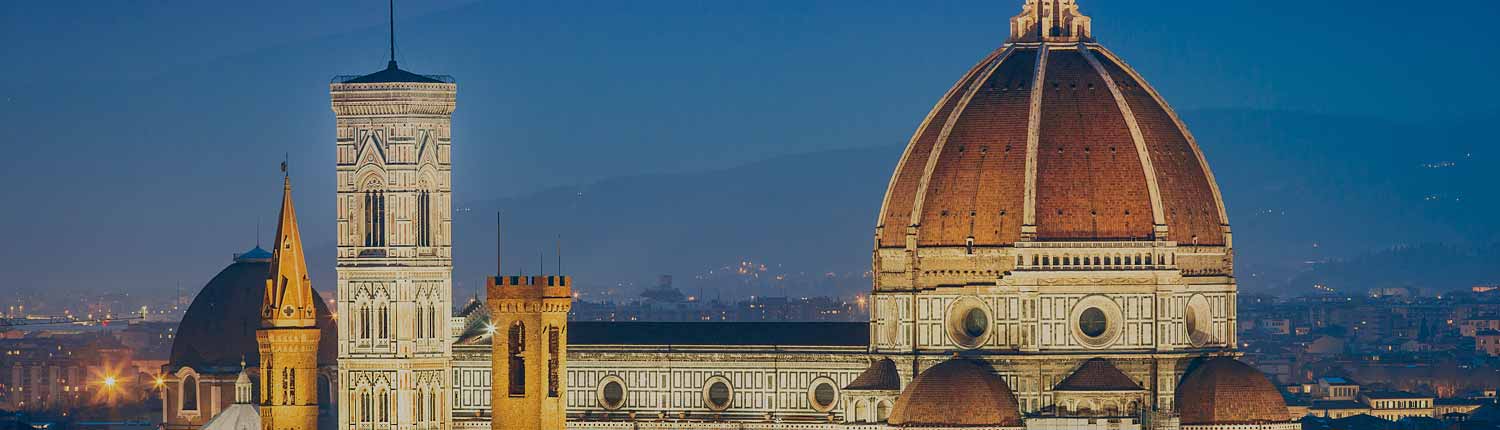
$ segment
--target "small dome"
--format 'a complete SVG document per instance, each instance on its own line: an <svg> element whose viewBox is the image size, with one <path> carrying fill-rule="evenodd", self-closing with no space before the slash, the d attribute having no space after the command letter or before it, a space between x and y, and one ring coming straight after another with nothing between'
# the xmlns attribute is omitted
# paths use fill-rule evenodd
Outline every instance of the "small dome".
<svg viewBox="0 0 1500 430"><path fill-rule="evenodd" d="M1142 387L1112 364L1108 359L1096 358L1089 359L1070 375L1055 386L1053 391L1141 391Z"/></svg>
<svg viewBox="0 0 1500 430"><path fill-rule="evenodd" d="M242 254L206 284L193 300L179 325L168 364L172 371L187 365L201 372L231 374L240 370L242 362L250 367L258 367L259 351L255 332L261 325L260 310L270 270L270 259L248 259L243 257L253 254L254 250ZM326 305L322 300L314 300L320 334L318 365L336 365L337 341L336 326ZM319 297L314 289L314 297Z"/></svg>
<svg viewBox="0 0 1500 430"><path fill-rule="evenodd" d="M1176 405L1183 425L1238 424L1276 422L1288 422L1289 414L1280 390L1259 371L1235 359L1227 357L1215 357L1202 362L1190 370L1179 385L1176 392Z"/></svg>
<svg viewBox="0 0 1500 430"><path fill-rule="evenodd" d="M934 426L942 427L980 426L1019 427L1022 423L1017 400L1008 385L986 365L975 361L955 358L939 364L919 374L899 396L888 421L892 426L911 427Z"/></svg>
<svg viewBox="0 0 1500 430"><path fill-rule="evenodd" d="M884 358L873 363L843 389L848 390L900 390L900 376L894 361L888 358Z"/></svg>

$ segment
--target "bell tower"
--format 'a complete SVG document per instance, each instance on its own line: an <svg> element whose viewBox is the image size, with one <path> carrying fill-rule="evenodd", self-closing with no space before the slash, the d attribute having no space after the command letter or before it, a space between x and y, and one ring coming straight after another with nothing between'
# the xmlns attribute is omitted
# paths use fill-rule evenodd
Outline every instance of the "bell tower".
<svg viewBox="0 0 1500 430"><path fill-rule="evenodd" d="M317 401L316 390L317 354L320 331L316 324L315 298L311 289L288 177L284 181L283 199L269 276L266 282L261 311L261 328L256 332L260 358L260 409L262 430L315 430L317 426ZM241 394L248 396L237 384L237 401Z"/></svg>
<svg viewBox="0 0 1500 430"><path fill-rule="evenodd" d="M571 276L491 276L487 285L487 304L491 313L494 333L492 337L492 430L551 430L564 428L566 415L566 390L567 318L571 305Z"/></svg>
<svg viewBox="0 0 1500 430"><path fill-rule="evenodd" d="M364 75L336 77L330 85L331 106L336 116L337 259L338 341L338 429L443 430L451 428L450 368L452 359L448 323L451 312L452 275L451 192L451 116L455 109L456 85L451 77L416 74L397 67L393 36L390 60L384 69Z"/></svg>

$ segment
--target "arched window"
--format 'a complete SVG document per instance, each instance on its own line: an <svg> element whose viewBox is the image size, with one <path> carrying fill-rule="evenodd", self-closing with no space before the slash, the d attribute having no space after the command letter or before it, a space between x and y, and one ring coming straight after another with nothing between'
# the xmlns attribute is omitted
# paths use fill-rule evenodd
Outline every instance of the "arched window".
<svg viewBox="0 0 1500 430"><path fill-rule="evenodd" d="M425 307L419 304L416 309L415 334L416 338L420 339L424 337L423 326L422 321L424 317L425 313Z"/></svg>
<svg viewBox="0 0 1500 430"><path fill-rule="evenodd" d="M361 390L360 397L361 406L360 417L360 422L371 422L371 417L372 401L370 392L367 390Z"/></svg>
<svg viewBox="0 0 1500 430"><path fill-rule="evenodd" d="M417 222L416 227L417 231L416 246L432 246L431 193L428 191L420 191L417 196Z"/></svg>
<svg viewBox="0 0 1500 430"><path fill-rule="evenodd" d="M361 338L366 339L371 338L371 322L370 307L368 304L360 305L360 322Z"/></svg>
<svg viewBox="0 0 1500 430"><path fill-rule="evenodd" d="M548 331L548 397L558 397L560 388L560 378L559 374L560 360L560 329L557 327L550 327Z"/></svg>
<svg viewBox="0 0 1500 430"><path fill-rule="evenodd" d="M181 410L188 411L198 411L198 379L191 375L184 378L182 382L182 399Z"/></svg>
<svg viewBox="0 0 1500 430"><path fill-rule="evenodd" d="M525 340L525 329L523 324L517 320L510 328L508 332L508 347L509 364L508 368L509 382L508 393L513 396L525 396L525 360L524 356Z"/></svg>
<svg viewBox="0 0 1500 430"><path fill-rule="evenodd" d="M437 317L437 309L435 304L429 304L427 323L429 337L435 338L438 337L437 324L436 325Z"/></svg>
<svg viewBox="0 0 1500 430"><path fill-rule="evenodd" d="M363 192L364 247L381 247L386 245L385 210L385 192L380 190L372 190Z"/></svg>
<svg viewBox="0 0 1500 430"><path fill-rule="evenodd" d="M379 400L380 404L379 411L380 422L385 423L390 423L389 415L390 403L388 390L381 388L379 396Z"/></svg>
<svg viewBox="0 0 1500 430"><path fill-rule="evenodd" d="M386 306L383 302L379 307L377 317L379 324L378 337L382 339L388 339L388 329L389 323Z"/></svg>

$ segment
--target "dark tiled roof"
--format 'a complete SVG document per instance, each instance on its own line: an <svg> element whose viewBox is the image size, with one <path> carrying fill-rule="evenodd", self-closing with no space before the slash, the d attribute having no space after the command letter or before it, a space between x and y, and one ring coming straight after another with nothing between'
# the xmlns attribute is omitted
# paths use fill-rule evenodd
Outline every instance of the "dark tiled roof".
<svg viewBox="0 0 1500 430"><path fill-rule="evenodd" d="M210 280L196 296L179 324L168 364L172 370L188 365L201 372L238 371L241 358L251 367L259 366L259 354L256 331L261 325L260 312L266 281L270 272L270 263L265 260L246 260L232 263ZM336 365L337 330L325 303L314 289L313 294L317 324L320 330L318 365Z"/></svg>
<svg viewBox="0 0 1500 430"><path fill-rule="evenodd" d="M354 84L361 83L452 83L450 77L422 75L399 69L394 61L391 61L386 69L365 75L359 76L339 77L334 80L338 83Z"/></svg>
<svg viewBox="0 0 1500 430"><path fill-rule="evenodd" d="M843 389L848 390L900 390L900 375L893 360L886 358L874 362Z"/></svg>
<svg viewBox="0 0 1500 430"><path fill-rule="evenodd" d="M1335 419L1330 422L1330 429L1335 430L1391 430L1396 428L1395 422L1366 414L1359 414L1357 415Z"/></svg>
<svg viewBox="0 0 1500 430"><path fill-rule="evenodd" d="M1055 386L1054 391L1138 391L1143 389L1138 384L1105 359L1101 358L1093 358L1086 361L1074 372Z"/></svg>
<svg viewBox="0 0 1500 430"><path fill-rule="evenodd" d="M580 321L568 323L568 341L569 345L669 345L692 346L738 346L761 345L796 346L868 346L869 324L862 322L617 322Z"/></svg>

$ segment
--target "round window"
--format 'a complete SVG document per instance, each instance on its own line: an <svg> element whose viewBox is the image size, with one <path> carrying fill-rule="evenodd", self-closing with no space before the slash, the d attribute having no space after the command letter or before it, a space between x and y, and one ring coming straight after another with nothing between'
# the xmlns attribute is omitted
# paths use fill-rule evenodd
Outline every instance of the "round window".
<svg viewBox="0 0 1500 430"><path fill-rule="evenodd" d="M945 313L945 330L950 340L957 346L964 349L971 349L978 348L984 345L991 332L992 319L987 304L975 296L959 298L949 305Z"/></svg>
<svg viewBox="0 0 1500 430"><path fill-rule="evenodd" d="M731 388L726 380L719 378L716 380L711 380L705 391L705 399L710 409L720 411L727 409L730 405L732 393Z"/></svg>
<svg viewBox="0 0 1500 430"><path fill-rule="evenodd" d="M1091 307L1081 312L1078 322L1080 331L1086 336L1093 338L1097 338L1105 334L1108 329L1108 321L1104 312L1100 309L1096 307Z"/></svg>
<svg viewBox="0 0 1500 430"><path fill-rule="evenodd" d="M1184 324L1187 331L1188 339L1194 346L1202 346L1211 342L1215 339L1211 308L1206 298L1201 295L1194 295L1188 301L1184 313Z"/></svg>
<svg viewBox="0 0 1500 430"><path fill-rule="evenodd" d="M837 400L837 388L829 381L825 379L815 382L811 391L810 400L814 409L823 412L829 411L834 407Z"/></svg>
<svg viewBox="0 0 1500 430"><path fill-rule="evenodd" d="M989 325L988 318L984 311L978 308L972 308L966 312L962 322L962 327L965 335L971 338L978 338L984 335Z"/></svg>
<svg viewBox="0 0 1500 430"><path fill-rule="evenodd" d="M625 398L625 390L623 384L618 380L609 380L605 382L600 391L600 402L602 407L609 410L614 410L619 409L623 405Z"/></svg>

